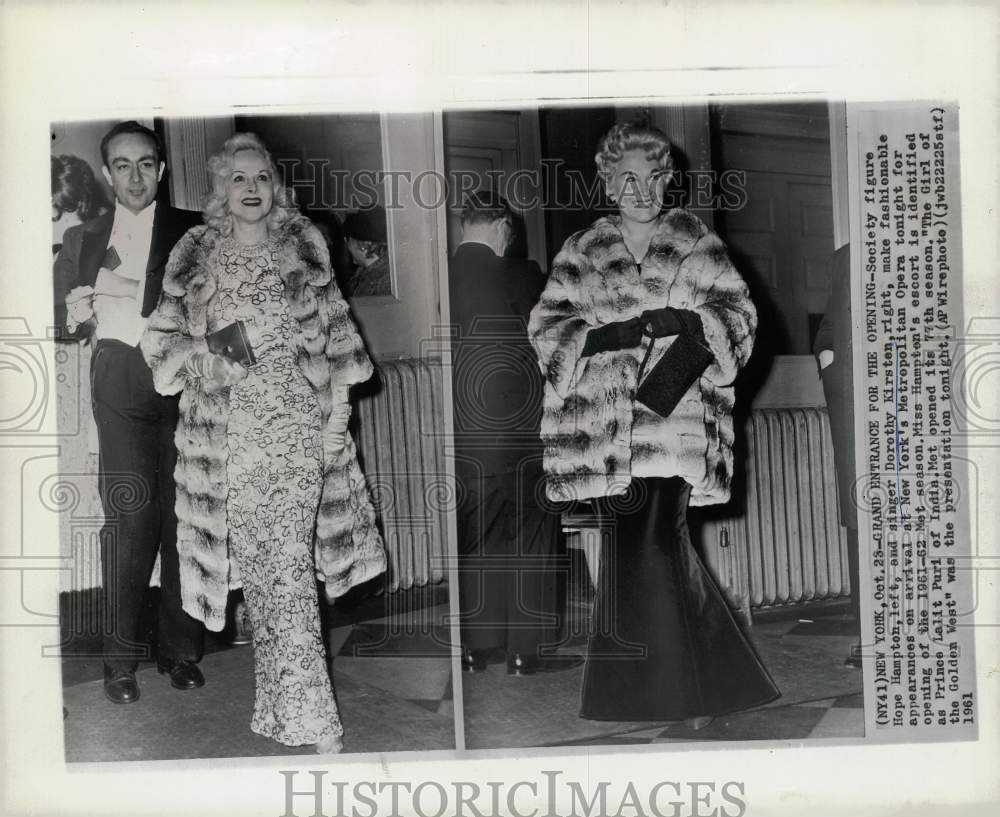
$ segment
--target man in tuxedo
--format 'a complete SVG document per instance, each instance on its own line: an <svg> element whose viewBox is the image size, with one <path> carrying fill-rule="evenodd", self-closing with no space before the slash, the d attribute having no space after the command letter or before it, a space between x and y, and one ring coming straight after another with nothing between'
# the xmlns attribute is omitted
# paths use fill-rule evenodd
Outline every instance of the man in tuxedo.
<svg viewBox="0 0 1000 817"><path fill-rule="evenodd" d="M463 647L463 669L476 672L505 655L510 675L567 669L582 662L582 658L546 656L542 646L558 644L567 567L558 511L542 505L542 451L538 436L543 382L527 334L527 318L545 286L543 276L536 262L503 257L513 235L514 215L506 201L492 193L474 193L467 199L462 216L462 241L449 265L451 319L458 331L452 342L456 476L458 481L459 582Z"/></svg>
<svg viewBox="0 0 1000 817"><path fill-rule="evenodd" d="M139 637L140 616L157 554L161 563L157 669L168 674L175 689L202 687L205 681L197 665L203 649L203 625L181 610L176 533L174 470L176 455L173 437L177 422L177 398L160 396L154 389L150 371L138 347L147 319L159 300L167 258L176 241L200 220L200 214L179 210L156 200L165 167L163 147L155 132L133 121L117 124L101 141L103 173L114 192L115 206L110 212L67 230L54 269L57 293L66 293L68 333L79 339L89 338L94 345L91 366L92 397L99 442L99 491L106 521L101 533L102 579L105 599L103 651L105 695L116 704L132 703L140 697L134 669L146 650Z"/></svg>

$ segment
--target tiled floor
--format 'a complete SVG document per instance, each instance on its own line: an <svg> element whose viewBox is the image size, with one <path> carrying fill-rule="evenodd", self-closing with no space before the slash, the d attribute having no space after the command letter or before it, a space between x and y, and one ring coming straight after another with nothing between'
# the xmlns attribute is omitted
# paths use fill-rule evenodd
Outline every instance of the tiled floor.
<svg viewBox="0 0 1000 817"><path fill-rule="evenodd" d="M504 665L491 665L485 673L464 673L463 682L465 740L468 749L535 746L650 744L704 741L780 740L864 737L864 726L861 672L842 665L855 638L853 621L839 611L805 621L794 618L756 623L750 633L760 656L781 692L781 697L765 706L716 718L709 726L696 732L678 723L597 722L581 719L578 714L582 667L559 673L522 677L507 676ZM586 644L582 632L591 598L578 587L571 589L571 615L575 616L577 635L560 651L584 653Z"/></svg>
<svg viewBox="0 0 1000 817"><path fill-rule="evenodd" d="M861 672L842 666L853 640L853 622L838 611L804 621L793 618L758 621L750 631L757 650L782 693L780 698L765 706L720 717L697 733L677 723L594 722L577 717L582 669L523 677L507 676L504 665L491 665L485 673L463 674L465 744L469 749L543 746L656 744L701 741L792 740L862 737L864 732ZM345 729L345 752L447 750L455 747L446 586L368 598L351 608L327 610L326 627L335 687ZM88 644L79 644L63 661L66 757L70 761L142 760L303 754L310 748L289 748L253 734L249 728L253 699L253 648L229 646L227 640L210 637L202 666L207 682L204 688L186 692L174 691L149 661L140 665L141 700L133 706L113 706L102 697L100 657L84 657ZM591 595L588 581L580 580L570 590L570 639L562 652L583 654Z"/></svg>
<svg viewBox="0 0 1000 817"><path fill-rule="evenodd" d="M455 745L450 655L444 617L448 610L446 587L370 599L346 614L335 610L328 617L327 637L333 661L333 681L345 730L344 752L373 752L453 749ZM251 646L231 647L212 638L201 664L207 683L202 689L179 692L149 662L141 664L137 676L143 693L137 704L115 707L103 697L99 659L64 658L65 745L67 761L151 760L303 754L311 749L286 747L252 733L249 728L254 694L253 655Z"/></svg>

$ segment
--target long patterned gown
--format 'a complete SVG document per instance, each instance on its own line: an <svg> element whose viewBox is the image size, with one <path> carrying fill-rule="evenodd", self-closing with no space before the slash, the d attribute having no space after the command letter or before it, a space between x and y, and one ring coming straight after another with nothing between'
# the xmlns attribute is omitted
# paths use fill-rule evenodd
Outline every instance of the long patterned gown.
<svg viewBox="0 0 1000 817"><path fill-rule="evenodd" d="M230 238L221 246L221 272L210 318L219 328L242 319L257 360L246 378L231 389L228 428L228 495L227 510L231 555L240 574L252 629L256 684L255 706L251 727L254 732L292 746L314 743L342 732L321 635L312 543L322 481L321 411L316 396L296 364L293 348L293 326L276 266L273 242L247 247Z"/></svg>

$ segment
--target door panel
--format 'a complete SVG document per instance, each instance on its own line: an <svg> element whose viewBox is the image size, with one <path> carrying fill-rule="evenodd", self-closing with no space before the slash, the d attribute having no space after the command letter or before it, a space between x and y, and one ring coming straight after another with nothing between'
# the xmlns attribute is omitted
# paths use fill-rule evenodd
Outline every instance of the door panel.
<svg viewBox="0 0 1000 817"><path fill-rule="evenodd" d="M825 310L831 267L831 258L833 243L833 223L832 192L830 184L818 184L814 182L790 182L788 186L790 256L796 263L789 276L800 283L797 290L798 304L804 306L805 313L820 314Z"/></svg>
<svg viewBox="0 0 1000 817"><path fill-rule="evenodd" d="M713 139L716 146L716 168L721 171L734 170L745 172L746 201L742 209L723 212L716 223L741 273L747 279L762 318L758 346L769 354L810 354L810 317L824 311L834 241L829 139L826 109L824 105L789 105L778 108L747 106L716 106L712 112Z"/></svg>
<svg viewBox="0 0 1000 817"><path fill-rule="evenodd" d="M492 174L504 172L505 158L502 150L486 147L446 146L445 157L449 191L458 191L462 174L470 173L481 179L490 179ZM449 258L453 255L461 239L461 210L459 201L453 201L457 193L449 197L448 218L448 250Z"/></svg>
<svg viewBox="0 0 1000 817"><path fill-rule="evenodd" d="M523 220L523 235L520 242L527 245L523 250L527 257L537 261L543 270L547 269L547 256L542 209L539 200L539 133L537 113L528 111L502 111L498 112L451 112L444 115L444 143L445 164L449 185L448 241L449 255L453 253L461 239L460 220L462 200L457 191L469 188L459 182L459 173L472 171L476 181L473 190L495 189L503 195Z"/></svg>

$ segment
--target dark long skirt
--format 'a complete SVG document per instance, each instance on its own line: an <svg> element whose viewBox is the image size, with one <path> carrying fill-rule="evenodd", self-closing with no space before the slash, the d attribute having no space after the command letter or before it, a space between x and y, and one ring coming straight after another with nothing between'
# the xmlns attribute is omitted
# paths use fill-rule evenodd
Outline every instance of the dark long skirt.
<svg viewBox="0 0 1000 817"><path fill-rule="evenodd" d="M716 715L763 704L779 696L779 692L734 618L724 597L692 545L685 515L691 488L680 478L634 479L626 495L602 501L602 510L616 517L615 533L603 544L598 592L582 690L581 716L590 720L669 721Z"/></svg>

